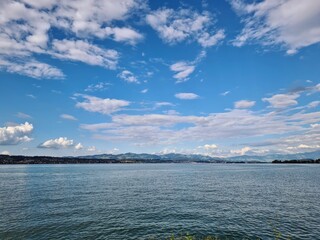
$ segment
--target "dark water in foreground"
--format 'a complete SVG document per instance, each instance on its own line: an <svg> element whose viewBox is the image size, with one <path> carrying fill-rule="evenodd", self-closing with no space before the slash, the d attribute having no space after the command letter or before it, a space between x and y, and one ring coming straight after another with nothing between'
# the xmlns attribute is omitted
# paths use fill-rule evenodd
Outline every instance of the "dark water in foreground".
<svg viewBox="0 0 320 240"><path fill-rule="evenodd" d="M231 165L205 164L97 164L95 165L20 165L0 166L0 239L151 239L149 238L162 239L172 234L189 233L199 236L209 235L224 236L234 239L261 237L263 239L273 239L273 229L275 228L295 239L320 239L320 165L275 165L267 164L253 165L237 164Z"/></svg>

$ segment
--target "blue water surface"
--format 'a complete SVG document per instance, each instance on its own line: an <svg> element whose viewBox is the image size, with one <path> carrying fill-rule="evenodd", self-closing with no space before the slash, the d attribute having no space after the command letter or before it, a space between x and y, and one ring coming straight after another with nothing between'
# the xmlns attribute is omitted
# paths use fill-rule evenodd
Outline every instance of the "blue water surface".
<svg viewBox="0 0 320 240"><path fill-rule="evenodd" d="M210 235L228 237L228 239L274 239L275 232L279 232L294 239L320 239L320 165L230 164L84 164L72 165L0 165L0 239L164 239L170 236L189 233L199 237Z"/></svg>

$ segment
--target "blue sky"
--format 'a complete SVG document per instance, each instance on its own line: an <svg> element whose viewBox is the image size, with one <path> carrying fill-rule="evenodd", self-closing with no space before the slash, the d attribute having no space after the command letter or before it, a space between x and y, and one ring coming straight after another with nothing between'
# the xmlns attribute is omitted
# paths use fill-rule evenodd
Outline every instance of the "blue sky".
<svg viewBox="0 0 320 240"><path fill-rule="evenodd" d="M262 1L220 0L205 1L85 0L80 1L72 0L5 0L0 2L0 76L1 82L0 107L0 153L10 154L63 156L129 152L166 153L192 153L223 157L239 155L261 155L275 153L293 153L320 150L320 60L320 2L316 0L266 0Z"/></svg>

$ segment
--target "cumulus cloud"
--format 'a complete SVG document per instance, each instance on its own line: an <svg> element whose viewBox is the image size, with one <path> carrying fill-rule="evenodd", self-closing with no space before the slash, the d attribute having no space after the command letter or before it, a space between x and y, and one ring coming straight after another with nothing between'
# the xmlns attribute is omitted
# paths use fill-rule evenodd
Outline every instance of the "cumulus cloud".
<svg viewBox="0 0 320 240"><path fill-rule="evenodd" d="M243 100L241 100L234 103L235 108L243 108L241 109L249 108L253 107L255 105L255 101Z"/></svg>
<svg viewBox="0 0 320 240"><path fill-rule="evenodd" d="M41 148L56 149L70 148L74 146L74 141L72 140L70 140L65 137L60 137L56 139L50 139L42 143L37 147Z"/></svg>
<svg viewBox="0 0 320 240"><path fill-rule="evenodd" d="M61 113L60 118L67 120L77 121L78 119L71 115L67 114L62 114Z"/></svg>
<svg viewBox="0 0 320 240"><path fill-rule="evenodd" d="M175 97L182 100L191 100L199 98L199 96L197 94L193 93L177 93L176 95L175 93Z"/></svg>
<svg viewBox="0 0 320 240"><path fill-rule="evenodd" d="M109 114L122 110L123 107L127 106L131 103L129 102L124 100L112 99L108 98L104 99L92 96L86 95L77 94L76 96L85 99L83 102L78 102L76 103L76 107L81 108L87 111L91 112L95 112L108 115Z"/></svg>
<svg viewBox="0 0 320 240"><path fill-rule="evenodd" d="M280 1L274 0L266 0L247 4L243 1L235 0L231 1L233 7L242 18L242 22L245 24L242 31L232 43L236 46L242 46L248 43L253 42L259 43L263 45L280 45L286 48L288 54L294 54L300 49L320 42L320 2L311 0L302 1L298 0L284 0Z"/></svg>
<svg viewBox="0 0 320 240"><path fill-rule="evenodd" d="M143 35L130 26L114 27L114 21L123 22L134 13L140 9L144 8L145 4L140 0L126 0L112 1L96 0L70 1L66 0L56 1L48 0L44 1L4 0L0 4L0 64L4 70L29 76L35 78L63 78L64 76L61 70L42 62L38 62L35 58L40 54L50 55L62 59L76 61L80 61L92 65L102 66L107 68L114 69L117 64L118 55L115 50L106 50L92 44L87 42L94 37L102 39L108 38L118 42L122 42L130 44L135 44L143 39ZM53 40L52 35L48 33L53 29L58 29L73 39L75 38L83 40Z"/></svg>
<svg viewBox="0 0 320 240"><path fill-rule="evenodd" d="M106 27L104 30L105 35L108 36L112 36L114 40L120 42L124 42L128 43L132 45L136 45L135 44L143 39L143 35L137 32L137 31L130 28L125 27L121 28L117 27Z"/></svg>
<svg viewBox="0 0 320 240"><path fill-rule="evenodd" d="M177 73L173 76L176 80L177 78L177 82L181 82L186 81L189 76L189 75L193 73L195 69L195 65L191 63L183 62L185 61L181 61L171 65L170 68L173 71Z"/></svg>
<svg viewBox="0 0 320 240"><path fill-rule="evenodd" d="M9 126L0 128L0 145L16 145L24 142L28 142L32 140L30 136L33 130L33 125L27 122L23 124L13 126Z"/></svg>
<svg viewBox="0 0 320 240"><path fill-rule="evenodd" d="M84 148L82 144L81 143L77 143L79 144L76 144L74 148L77 150L80 150Z"/></svg>
<svg viewBox="0 0 320 240"><path fill-rule="evenodd" d="M82 1L63 1L54 12L56 17L55 25L62 28L67 28L80 37L84 37L95 36L101 38L111 38L117 41L122 41L130 44L134 44L142 38L142 35L133 29L128 27L123 27L121 28L112 26L113 21L122 21L128 18L133 11L137 10L143 6L143 3L139 0L121 0L117 1L91 0L86 0Z"/></svg>
<svg viewBox="0 0 320 240"><path fill-rule="evenodd" d="M118 74L118 77L122 79L127 82L132 83L140 83L136 77L133 73L127 70L123 70L122 72Z"/></svg>
<svg viewBox="0 0 320 240"><path fill-rule="evenodd" d="M157 32L162 40L170 44L174 44L180 42L188 40L197 42L203 47L210 47L217 44L220 41L225 38L224 31L221 29L216 31L212 30L213 25L215 21L209 12L205 12L199 13L190 9L184 9L176 10L164 8L152 12L146 16L146 20L149 25Z"/></svg>
<svg viewBox="0 0 320 240"><path fill-rule="evenodd" d="M276 94L269 98L262 98L262 101L267 102L274 108L284 108L295 105L298 103L296 100L300 95L295 93L296 94Z"/></svg>

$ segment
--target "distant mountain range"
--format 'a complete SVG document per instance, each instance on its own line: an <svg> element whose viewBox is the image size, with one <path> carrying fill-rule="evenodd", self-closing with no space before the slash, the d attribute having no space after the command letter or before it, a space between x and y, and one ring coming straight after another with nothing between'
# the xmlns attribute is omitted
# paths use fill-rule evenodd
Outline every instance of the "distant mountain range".
<svg viewBox="0 0 320 240"><path fill-rule="evenodd" d="M159 161L163 160L168 161L166 160L173 161L199 161L220 162L225 162L226 159L195 154L178 154L174 153L166 154L151 154L143 153L139 154L135 153L125 153L123 154L103 154L95 155L79 156L79 158L84 158L89 159L87 158L96 159L106 159L127 160L155 160Z"/></svg>
<svg viewBox="0 0 320 240"><path fill-rule="evenodd" d="M174 153L168 154L138 154L134 153L116 154L104 154L73 157L62 157L40 156L0 155L0 164L61 164L96 163L265 163L269 162L278 163L288 163L284 160L299 160L297 161L289 161L289 163L320 163L320 151L315 152L283 155L278 154L262 156L239 156L227 158L222 158L193 154L178 154ZM317 161L312 161L317 159Z"/></svg>
<svg viewBox="0 0 320 240"><path fill-rule="evenodd" d="M215 162L227 162L225 161L232 162L270 162L274 160L309 159L320 159L320 151L315 151L313 152L309 152L293 154L272 154L261 156L257 156L245 155L226 158L212 157L204 155L194 154L179 154L175 153L165 154L148 154L144 153L140 154L135 153L113 154L102 154L96 155L80 156L79 158L104 159L127 160L154 160L161 161L159 160L182 161L192 161Z"/></svg>

